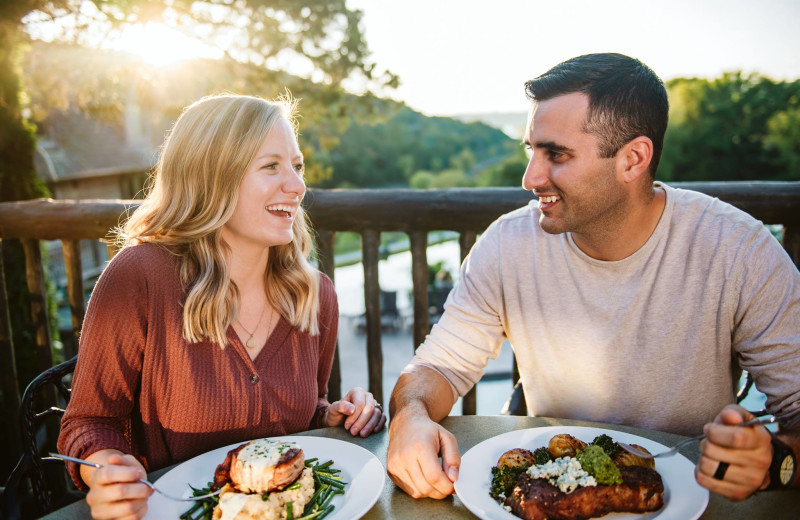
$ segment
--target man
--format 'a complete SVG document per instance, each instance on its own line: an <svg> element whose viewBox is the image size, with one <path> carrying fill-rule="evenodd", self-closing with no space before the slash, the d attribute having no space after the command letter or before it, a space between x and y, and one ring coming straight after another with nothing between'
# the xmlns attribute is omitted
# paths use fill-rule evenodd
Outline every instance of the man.
<svg viewBox="0 0 800 520"><path fill-rule="evenodd" d="M759 490L799 485L797 475L783 483L778 476L779 462L800 452L800 274L776 240L754 218L714 198L654 182L667 124L668 102L663 82L640 61L617 54L592 54L568 60L525 85L532 104L525 141L532 154L523 178L523 188L532 190L539 200L498 219L485 232L463 264L460 281L449 297L445 312L401 376L392 394L388 472L393 481L412 496L442 498L452 493L460 461L456 440L437 423L448 414L454 402L481 378L487 359L496 357L505 338L514 348L530 415L601 421L692 435L706 432L695 477L703 487L737 501ZM741 367L749 371L766 397L768 409L780 419L781 433L773 438L764 426L736 427L753 416L732 404Z"/></svg>

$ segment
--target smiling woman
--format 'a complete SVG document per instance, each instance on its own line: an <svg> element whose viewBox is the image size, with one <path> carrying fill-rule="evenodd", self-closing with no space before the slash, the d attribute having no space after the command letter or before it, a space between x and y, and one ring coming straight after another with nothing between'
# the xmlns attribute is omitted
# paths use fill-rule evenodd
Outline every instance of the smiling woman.
<svg viewBox="0 0 800 520"><path fill-rule="evenodd" d="M137 56L147 63L157 66L165 66L180 61L198 58L211 58L218 59L223 56L223 51L218 48L206 44L198 39L190 37L161 23L148 22L144 24L137 24L126 27L121 33L119 37L109 44L107 48L123 51Z"/></svg>

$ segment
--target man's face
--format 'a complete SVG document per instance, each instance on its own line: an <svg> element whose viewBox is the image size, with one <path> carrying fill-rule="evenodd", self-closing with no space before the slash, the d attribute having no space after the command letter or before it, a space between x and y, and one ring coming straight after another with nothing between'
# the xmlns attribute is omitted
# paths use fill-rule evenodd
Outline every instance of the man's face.
<svg viewBox="0 0 800 520"><path fill-rule="evenodd" d="M583 131L583 125L588 113L588 97L581 93L571 93L533 104L530 114L524 142L532 153L522 183L525 189L532 190L539 199L540 225L545 232L556 234L571 231L574 235L597 236L597 231L607 232L624 210L626 194L616 174L616 158L599 158L597 138Z"/></svg>

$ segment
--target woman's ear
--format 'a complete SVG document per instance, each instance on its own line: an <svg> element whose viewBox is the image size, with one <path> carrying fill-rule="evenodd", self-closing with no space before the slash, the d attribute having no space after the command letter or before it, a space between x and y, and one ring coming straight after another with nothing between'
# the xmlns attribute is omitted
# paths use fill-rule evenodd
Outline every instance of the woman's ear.
<svg viewBox="0 0 800 520"><path fill-rule="evenodd" d="M649 176L649 166L653 157L653 143L648 137L640 136L629 142L621 148L617 155L620 174L624 182L628 183L633 182L645 175Z"/></svg>

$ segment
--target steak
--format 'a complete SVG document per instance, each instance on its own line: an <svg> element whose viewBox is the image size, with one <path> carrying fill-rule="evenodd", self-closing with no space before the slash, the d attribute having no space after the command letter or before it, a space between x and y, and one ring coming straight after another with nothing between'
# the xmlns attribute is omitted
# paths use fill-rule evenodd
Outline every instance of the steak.
<svg viewBox="0 0 800 520"><path fill-rule="evenodd" d="M594 487L579 487L570 494L564 493L546 479L536 479L525 473L520 476L514 489L504 502L515 515L526 520L584 520L614 512L641 513L655 511L663 507L664 487L660 476L655 470L636 466L624 466L619 468L623 479L622 484L610 485L598 485Z"/></svg>

